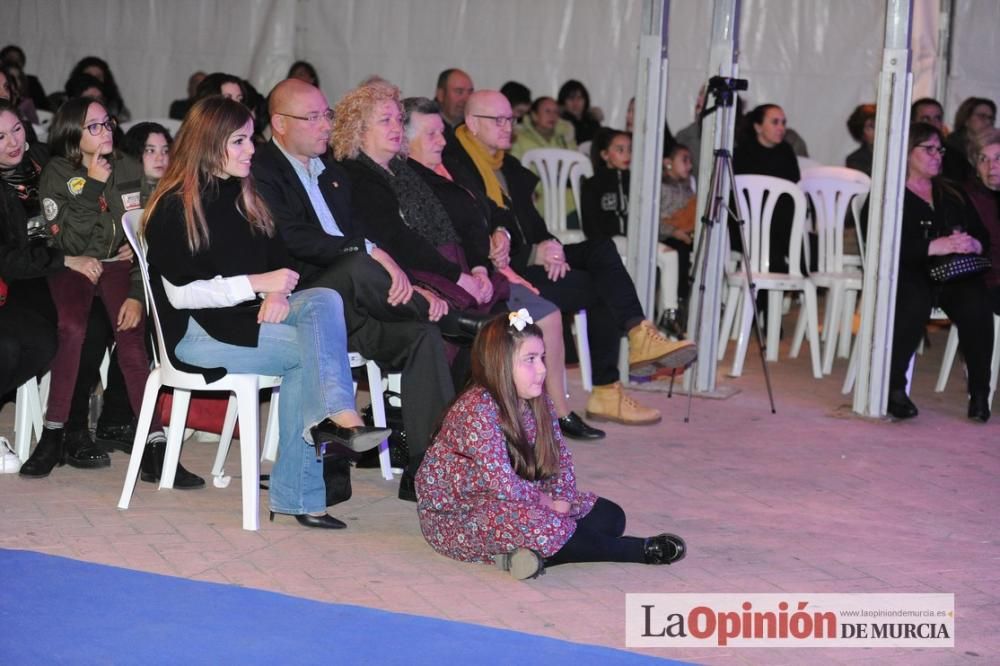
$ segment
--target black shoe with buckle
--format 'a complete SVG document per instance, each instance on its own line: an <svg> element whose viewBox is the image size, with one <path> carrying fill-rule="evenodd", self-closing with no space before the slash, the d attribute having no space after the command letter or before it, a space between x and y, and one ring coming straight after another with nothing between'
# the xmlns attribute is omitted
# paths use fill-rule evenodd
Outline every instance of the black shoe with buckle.
<svg viewBox="0 0 1000 666"><path fill-rule="evenodd" d="M98 422L95 434L95 438L98 444L108 450L118 450L127 454L131 453L132 448L135 436L135 427L132 423L117 425L109 425Z"/></svg>
<svg viewBox="0 0 1000 666"><path fill-rule="evenodd" d="M108 467L112 464L109 455L98 447L91 438L89 430L84 429L65 432L64 447L66 463L74 468L88 469Z"/></svg>
<svg viewBox="0 0 1000 666"><path fill-rule="evenodd" d="M682 538L673 534L664 533L645 539L643 547L644 562L648 564L661 565L674 563L684 558L686 554L686 543Z"/></svg>
<svg viewBox="0 0 1000 666"><path fill-rule="evenodd" d="M607 435L604 431L593 427L587 424L579 415L574 412L570 412L567 416L559 418L558 422L563 435L569 438L577 440L595 440L602 439Z"/></svg>

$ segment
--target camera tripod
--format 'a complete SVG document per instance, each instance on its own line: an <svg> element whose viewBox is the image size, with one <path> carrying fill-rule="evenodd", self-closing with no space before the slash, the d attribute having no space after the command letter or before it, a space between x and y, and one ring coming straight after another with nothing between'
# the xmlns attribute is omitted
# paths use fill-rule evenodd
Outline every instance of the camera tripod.
<svg viewBox="0 0 1000 666"><path fill-rule="evenodd" d="M705 300L705 287L708 267L709 245L713 236L711 232L717 224L727 231L731 225L738 233L742 258L742 270L746 273L747 291L744 297L749 298L753 309L753 324L757 337L760 356L772 414L776 412L769 372L766 361L766 344L761 328L756 297L757 293L747 249L747 241L744 231L745 223L739 213L739 208L731 209L725 199L730 193L738 197L730 150L722 148L714 150L714 160L708 187L708 196L699 234L695 257L692 263L693 269L700 278L699 282L697 311L699 319L703 319ZM746 89L746 81L714 77L710 82L709 93L716 94L717 104L703 113L703 117L719 108L723 109L728 113L733 101L733 89ZM694 389L693 384L688 392L688 403L684 421L689 422ZM698 360L691 365L693 379ZM720 125L726 128L728 119L724 117ZM733 87L733 82L741 82L743 87ZM717 82L727 84L722 87Z"/></svg>

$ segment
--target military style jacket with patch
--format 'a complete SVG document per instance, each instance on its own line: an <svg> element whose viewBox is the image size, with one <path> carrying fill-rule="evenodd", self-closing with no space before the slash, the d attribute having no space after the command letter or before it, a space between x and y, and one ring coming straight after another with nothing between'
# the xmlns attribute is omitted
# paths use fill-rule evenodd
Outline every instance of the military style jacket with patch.
<svg viewBox="0 0 1000 666"><path fill-rule="evenodd" d="M143 174L141 164L130 157L111 158L112 170L106 184L88 177L86 166L76 167L64 157L53 157L42 171L39 187L43 213L55 245L68 256L88 256L103 260L113 258L126 241L121 221L125 211L141 209L142 203ZM135 264L132 271L132 285L129 296L143 302L141 279Z"/></svg>

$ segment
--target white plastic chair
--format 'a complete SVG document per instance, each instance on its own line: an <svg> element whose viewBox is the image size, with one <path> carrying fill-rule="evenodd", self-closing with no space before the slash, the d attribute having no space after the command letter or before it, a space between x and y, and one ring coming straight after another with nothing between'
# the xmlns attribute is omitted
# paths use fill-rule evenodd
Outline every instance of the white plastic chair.
<svg viewBox="0 0 1000 666"><path fill-rule="evenodd" d="M954 363L959 341L957 325L952 324L949 333L937 381L935 387L935 392L944 392ZM997 375L1000 370L1000 316L994 314L993 318L994 330L994 343L992 353L990 382L989 403L991 407L997 384Z"/></svg>
<svg viewBox="0 0 1000 666"><path fill-rule="evenodd" d="M844 252L844 230L847 213L852 200L870 189L870 179L862 172L841 167L823 167L809 170L798 185L812 202L815 215L814 224L818 242L817 270L810 273L809 280L819 288L827 289L829 294L824 317L823 335L825 342L823 353L823 373L830 374L840 338L841 356L848 357L855 302L862 287L862 273L849 267ZM805 320L800 317L793 340L793 349L800 347L805 331Z"/></svg>
<svg viewBox="0 0 1000 666"><path fill-rule="evenodd" d="M133 120L121 124L121 128L123 132L127 132L132 127L143 122L152 122L161 125L169 131L174 138L181 126L181 121L179 120L168 118L149 118L147 119L141 119Z"/></svg>
<svg viewBox="0 0 1000 666"><path fill-rule="evenodd" d="M777 361L780 335L783 296L785 291L802 292L804 305L798 316L806 318L805 325L810 347L813 374L816 379L823 378L820 356L816 288L801 272L800 262L803 244L806 201L801 189L793 182L778 178L760 175L736 175L736 198L746 225L747 251L757 291L768 291L767 361ZM737 318L737 310L741 308L740 325L731 376L741 376L753 323L753 310L746 271L741 267L728 275L728 293L719 340L727 340ZM775 204L781 195L788 195L794 203L794 214L788 249L789 273L777 273L769 271L770 249L770 227ZM725 354L725 347L720 345L719 358ZM795 358L798 350L793 348L791 356Z"/></svg>
<svg viewBox="0 0 1000 666"><path fill-rule="evenodd" d="M128 509L139 473L141 461L160 389L165 386L174 388L169 432L159 489L172 489L178 463L191 391L225 391L233 393L227 413L222 440L228 446L238 416L241 427L241 454L243 529L259 530L259 465L257 452L259 425L259 391L263 388L278 388L281 378L254 374L230 373L215 382L207 382L201 374L183 372L173 367L167 352L149 282L149 276L143 244L139 242L138 228L143 210L126 212L122 220L126 235L132 245L141 271L150 319L155 327L158 356L147 380L125 481L118 505L120 509ZM278 393L274 390L268 422L269 437L277 438ZM219 476L214 479L216 486L227 486L229 481Z"/></svg>
<svg viewBox="0 0 1000 666"><path fill-rule="evenodd" d="M525 167L534 169L541 179L545 211L544 217L548 230L564 243L573 243L585 240L582 230L568 230L566 223L566 194L567 187L571 192L578 212L582 210L582 203L580 188L581 178L593 176L593 170L589 158L573 150L549 148L528 150L520 160Z"/></svg>

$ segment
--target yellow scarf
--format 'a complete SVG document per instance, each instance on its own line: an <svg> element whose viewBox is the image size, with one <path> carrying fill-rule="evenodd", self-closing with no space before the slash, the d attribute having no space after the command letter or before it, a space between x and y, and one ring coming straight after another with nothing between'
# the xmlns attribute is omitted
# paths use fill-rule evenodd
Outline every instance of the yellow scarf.
<svg viewBox="0 0 1000 666"><path fill-rule="evenodd" d="M460 143L471 158L484 182L488 196L499 208L507 209L503 194L503 190L495 172L501 168L505 153L504 151L497 151L496 155L491 155L470 132L467 126L462 125L455 132Z"/></svg>

